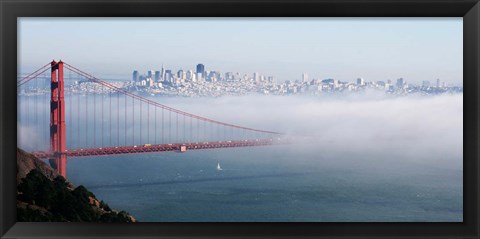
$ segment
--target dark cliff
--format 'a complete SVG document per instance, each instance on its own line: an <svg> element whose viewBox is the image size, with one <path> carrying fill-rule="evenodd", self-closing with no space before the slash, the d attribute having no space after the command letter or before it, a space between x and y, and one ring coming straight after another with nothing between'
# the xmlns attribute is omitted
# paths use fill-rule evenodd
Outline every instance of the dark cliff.
<svg viewBox="0 0 480 239"><path fill-rule="evenodd" d="M34 156L25 152L21 149L17 149L17 221L45 221L68 222L136 222L135 218L123 211L119 212L111 209L106 203L97 199L93 193L89 191L83 186L76 187L60 175L47 164Z"/></svg>

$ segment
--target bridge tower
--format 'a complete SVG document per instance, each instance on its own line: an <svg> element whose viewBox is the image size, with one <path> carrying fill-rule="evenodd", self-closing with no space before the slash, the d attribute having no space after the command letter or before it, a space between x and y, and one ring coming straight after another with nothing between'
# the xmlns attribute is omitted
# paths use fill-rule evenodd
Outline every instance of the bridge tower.
<svg viewBox="0 0 480 239"><path fill-rule="evenodd" d="M53 61L51 63L51 91L50 114L50 151L54 153L54 157L49 161L61 176L66 177L66 172L67 156L65 155L66 145L66 136L65 113L64 88L64 73L63 69L64 63L61 61L57 62Z"/></svg>

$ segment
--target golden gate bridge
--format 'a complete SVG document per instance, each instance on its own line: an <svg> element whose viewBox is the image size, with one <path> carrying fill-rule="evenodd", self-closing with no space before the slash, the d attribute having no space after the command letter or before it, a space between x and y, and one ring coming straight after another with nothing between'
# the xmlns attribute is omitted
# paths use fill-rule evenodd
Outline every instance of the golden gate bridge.
<svg viewBox="0 0 480 239"><path fill-rule="evenodd" d="M32 152L37 157L50 160L51 164L62 176L66 177L67 157L81 157L161 152L172 151L184 152L191 150L261 146L283 143L282 134L278 132L247 127L223 122L204 117L164 105L111 83L100 79L65 62L52 61L17 81L17 91L30 99L19 105L19 124L26 124L31 129L43 130ZM80 81L84 83L81 90L75 89L72 84L66 86L66 70L69 71L67 79L76 80L77 88ZM43 77L48 83L38 81ZM46 86L42 95L42 83ZM47 126L49 123L49 130L45 133ZM43 114L46 110L50 115Z"/></svg>

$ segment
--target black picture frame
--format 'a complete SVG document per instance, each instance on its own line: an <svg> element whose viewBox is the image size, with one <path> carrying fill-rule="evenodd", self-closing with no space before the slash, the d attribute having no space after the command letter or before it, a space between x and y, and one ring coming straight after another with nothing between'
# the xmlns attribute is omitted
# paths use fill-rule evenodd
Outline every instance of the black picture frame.
<svg viewBox="0 0 480 239"><path fill-rule="evenodd" d="M261 0L257 1L245 0L145 0L141 1L127 0L110 1L72 0L0 0L1 24L0 35L1 39L0 122L1 181L0 188L0 235L4 238L165 238L175 238L196 237L201 238L230 237L272 238L284 237L301 238L308 237L331 238L369 238L373 237L388 238L479 238L479 177L480 171L478 143L479 132L480 68L480 4L478 0L311 0ZM114 224L82 223L38 223L16 222L16 111L17 39L17 17L43 17L41 16L56 17L182 17L186 16L193 17L463 17L464 43L464 171L464 222L460 223L148 223Z"/></svg>

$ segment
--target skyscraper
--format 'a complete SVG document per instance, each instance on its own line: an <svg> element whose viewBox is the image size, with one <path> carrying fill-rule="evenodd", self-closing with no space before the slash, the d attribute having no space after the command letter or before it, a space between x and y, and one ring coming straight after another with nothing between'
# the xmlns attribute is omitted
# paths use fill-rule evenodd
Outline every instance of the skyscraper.
<svg viewBox="0 0 480 239"><path fill-rule="evenodd" d="M180 69L177 73L177 77L181 79L183 79L183 77L184 71Z"/></svg>
<svg viewBox="0 0 480 239"><path fill-rule="evenodd" d="M155 74L154 70L151 70L147 72L147 77L149 78L153 78L154 74Z"/></svg>
<svg viewBox="0 0 480 239"><path fill-rule="evenodd" d="M364 79L362 78L358 78L357 81L357 85L364 85Z"/></svg>
<svg viewBox="0 0 480 239"><path fill-rule="evenodd" d="M195 77L196 79L196 81L200 82L204 80L202 76L202 73L196 73Z"/></svg>
<svg viewBox="0 0 480 239"><path fill-rule="evenodd" d="M186 74L186 79L189 80L193 80L193 78L194 74L192 70L188 70Z"/></svg>
<svg viewBox="0 0 480 239"><path fill-rule="evenodd" d="M135 82L137 82L139 78L139 74L137 70L134 70L133 73L133 79L131 79Z"/></svg>
<svg viewBox="0 0 480 239"><path fill-rule="evenodd" d="M399 80L398 78L396 84L397 88L403 88L403 87L405 83L403 78L399 78Z"/></svg>
<svg viewBox="0 0 480 239"><path fill-rule="evenodd" d="M171 70L165 70L165 77L164 81L170 82L171 83L173 79L172 73Z"/></svg>
<svg viewBox="0 0 480 239"><path fill-rule="evenodd" d="M161 73L160 80L163 81L165 80L165 71L164 66L162 63Z"/></svg>
<svg viewBox="0 0 480 239"><path fill-rule="evenodd" d="M198 74L196 75L201 74L202 78L206 77L205 76L205 66L202 64L198 64L196 67L196 72Z"/></svg>
<svg viewBox="0 0 480 239"><path fill-rule="evenodd" d="M302 80L303 82L307 82L308 80L308 73L303 73L302 76Z"/></svg>
<svg viewBox="0 0 480 239"><path fill-rule="evenodd" d="M154 77L155 82L159 82L160 78L160 71L155 71L155 79Z"/></svg>
<svg viewBox="0 0 480 239"><path fill-rule="evenodd" d="M260 78L259 75L259 73L258 72L254 72L253 75L253 80L256 82L258 82Z"/></svg>

